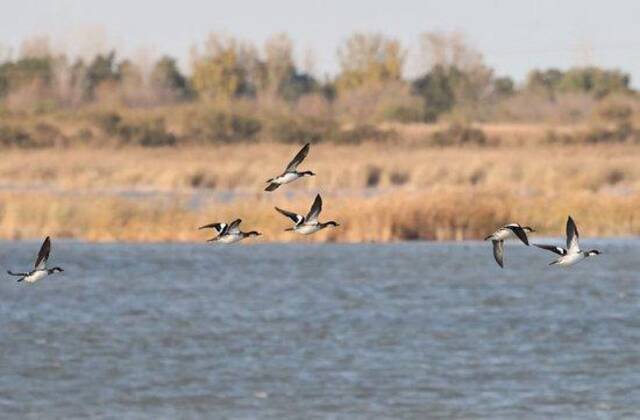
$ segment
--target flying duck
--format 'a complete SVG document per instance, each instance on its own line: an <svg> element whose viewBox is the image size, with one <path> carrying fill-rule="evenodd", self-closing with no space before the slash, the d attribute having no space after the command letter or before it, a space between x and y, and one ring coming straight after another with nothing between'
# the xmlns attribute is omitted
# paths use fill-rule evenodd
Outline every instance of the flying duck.
<svg viewBox="0 0 640 420"><path fill-rule="evenodd" d="M494 257L499 266L502 268L504 267L503 259L504 255L504 240L515 237L519 238L525 245L530 246L526 232L535 232L532 228L527 226L523 227L515 222L501 227L493 233L485 238L485 240L491 240L493 245L493 251Z"/></svg>
<svg viewBox="0 0 640 420"><path fill-rule="evenodd" d="M268 185L265 189L265 191L274 191L280 186L294 181L305 176L313 176L316 174L311 171L298 172L297 169L298 165L305 159L308 154L311 145L307 142L287 166L284 172L278 176L267 180Z"/></svg>
<svg viewBox="0 0 640 420"><path fill-rule="evenodd" d="M218 242L228 244L234 243L248 237L259 236L262 234L256 231L244 232L240 231L239 226L242 221L241 219L237 219L229 224L223 223L213 223L199 227L199 229L205 229L210 228L215 229L219 235L206 241L209 242Z"/></svg>
<svg viewBox="0 0 640 420"><path fill-rule="evenodd" d="M580 251L579 238L579 234L575 223L571 216L569 215L566 226L566 249L558 246L544 245L534 244L535 246L555 253L561 256L549 264L550 265L570 266L575 264L590 256L600 255L600 251L596 250L584 251Z"/></svg>
<svg viewBox="0 0 640 420"><path fill-rule="evenodd" d="M34 269L30 272L16 273L8 270L8 274L12 276L21 277L16 281L19 282L25 281L28 283L34 283L56 272L63 272L64 270L59 267L54 267L50 269L45 268L50 254L51 246L51 242L48 236L44 241L40 249L34 265Z"/></svg>
<svg viewBox="0 0 640 420"><path fill-rule="evenodd" d="M330 221L322 223L317 220L322 209L322 200L319 193L315 198L315 199L307 215L304 216L275 207L276 210L283 215L291 219L296 224L291 228L286 229L286 231L292 231L306 235L311 234L330 226L336 227L340 225L334 221Z"/></svg>

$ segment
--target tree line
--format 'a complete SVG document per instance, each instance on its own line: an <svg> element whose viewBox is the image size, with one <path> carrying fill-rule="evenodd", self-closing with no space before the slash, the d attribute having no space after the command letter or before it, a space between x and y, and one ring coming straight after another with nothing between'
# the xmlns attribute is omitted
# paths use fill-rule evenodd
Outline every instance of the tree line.
<svg viewBox="0 0 640 420"><path fill-rule="evenodd" d="M45 39L27 44L18 57L4 59L0 64L0 100L8 107L34 107L44 110L78 106L111 100L129 106L147 106L195 101L242 100L275 100L287 104L295 104L306 98L317 98L329 104L339 103L340 109L357 114L359 108L368 114L371 103L382 104L382 118L403 121L436 121L442 115L456 110L467 115L481 115L481 108L524 93L551 102L566 94L586 95L596 100L615 94L634 95L628 74L616 69L606 69L590 66L567 69L533 69L520 87L510 77L497 75L484 61L481 53L471 47L460 34L426 33L420 36L418 55L421 59L419 75L411 80L404 76L408 50L398 40L378 33L356 33L347 38L337 50L339 71L335 76L319 78L310 68L301 68L294 59L294 43L286 33L269 37L260 48L254 44L231 36L213 34L201 45L192 49L190 74L183 72L172 57L164 56L147 65L117 55L115 51L95 55L92 59L70 59L66 55L53 53Z"/></svg>

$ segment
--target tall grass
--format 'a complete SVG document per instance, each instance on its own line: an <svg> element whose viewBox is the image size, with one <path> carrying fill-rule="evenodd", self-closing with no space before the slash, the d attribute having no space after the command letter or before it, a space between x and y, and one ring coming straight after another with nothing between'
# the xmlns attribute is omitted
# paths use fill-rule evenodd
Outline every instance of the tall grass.
<svg viewBox="0 0 640 420"><path fill-rule="evenodd" d="M274 211L273 204L305 214L312 199L311 195L302 194L289 198L285 195L276 198L260 196L227 202L208 201L202 206L194 207L189 197L157 197L145 199L86 195L82 196L34 193L0 193L0 238L32 238L50 235L100 241L201 241L209 237L210 233L197 230L197 226L215 221L228 221L240 216L245 230L259 230L265 234L258 241L305 241L378 242L419 239L428 240L447 240L480 239L501 224L514 221L533 226L543 235L561 235L567 214L577 219L585 236L624 236L640 234L640 222L637 217L640 195L626 196L606 195L590 192L581 192L568 197L558 194L537 196L519 195L482 188L471 191L463 188L453 188L448 191L400 191L373 196L326 195L322 220L336 219L341 225L338 229L328 229L316 235L302 237L284 230L291 222Z"/></svg>
<svg viewBox="0 0 640 420"><path fill-rule="evenodd" d="M282 192L359 190L365 189L392 190L403 189L439 191L458 187L472 190L483 187L491 190L536 195L562 192L569 195L581 191L607 191L630 195L640 189L640 147L622 144L581 146L575 145L533 145L494 147L423 147L391 143L375 144L366 143L355 146L315 145L300 168L313 170L317 175L288 185L274 194L279 196ZM0 186L24 187L45 186L65 190L141 190L186 191L202 188L218 191L262 192L267 178L279 174L300 146L271 143L258 143L245 145L149 149L137 148L92 148L41 150L6 149L0 159Z"/></svg>
<svg viewBox="0 0 640 420"><path fill-rule="evenodd" d="M543 234L560 235L568 213L577 219L585 235L636 235L640 230L637 220L640 196L640 147L633 144L548 144L544 141L546 128L525 126L483 126L487 138L500 137L499 144L434 147L428 140L443 127L417 126L392 127L401 135L398 140L353 145L315 144L300 168L313 170L318 176L305 178L271 193L263 192L266 179L281 172L300 146L270 142L156 148L126 147L87 147L39 149L4 148L0 161L0 238L40 237L46 234L100 241L199 241L208 235L195 229L202 224L242 217L245 230L257 229L266 233L259 241L390 241L408 239L447 240L481 238L500 224L515 221L536 227ZM289 222L272 209L276 205L305 214L316 192L325 197L323 219L335 219L343 225L306 238L284 232Z"/></svg>

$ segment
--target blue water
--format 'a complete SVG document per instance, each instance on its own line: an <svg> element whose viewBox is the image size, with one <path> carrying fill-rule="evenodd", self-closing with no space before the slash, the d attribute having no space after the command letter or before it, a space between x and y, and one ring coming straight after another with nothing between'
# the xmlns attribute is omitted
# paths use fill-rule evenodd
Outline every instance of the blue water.
<svg viewBox="0 0 640 420"><path fill-rule="evenodd" d="M102 245L55 241L51 262L67 271L31 286L4 275L0 287L0 418L226 418L243 419L322 418L340 419L405 418L638 418L640 412L640 240L583 241L585 248L599 248L605 253L567 269L546 266L554 255L516 243L506 244L505 271L496 266L487 243L359 245ZM39 242L0 242L0 269L22 270L32 264Z"/></svg>

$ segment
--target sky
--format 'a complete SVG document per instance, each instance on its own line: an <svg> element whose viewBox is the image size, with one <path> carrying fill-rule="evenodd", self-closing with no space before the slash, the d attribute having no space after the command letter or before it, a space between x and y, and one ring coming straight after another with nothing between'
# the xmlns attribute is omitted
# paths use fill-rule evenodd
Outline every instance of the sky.
<svg viewBox="0 0 640 420"><path fill-rule="evenodd" d="M322 1L284 0L252 1L245 0L209 1L112 0L106 1L84 0L0 0L4 4L0 18L0 46L17 52L23 40L36 35L48 35L54 47L76 55L114 48L128 56L144 53L151 55L169 54L177 58L184 68L188 67L190 48L203 43L210 32L223 32L261 45L270 34L286 31L294 41L299 62L308 50L313 52L315 74L336 74L338 67L336 49L353 32L380 32L398 39L409 49L407 76L418 71L417 47L420 34L427 31L462 32L471 46L482 52L486 63L500 75L508 75L521 82L531 68L566 67L577 65L595 65L621 69L631 74L634 87L640 86L640 2L633 0L583 1L571 0L439 0L366 0L326 0Z"/></svg>

